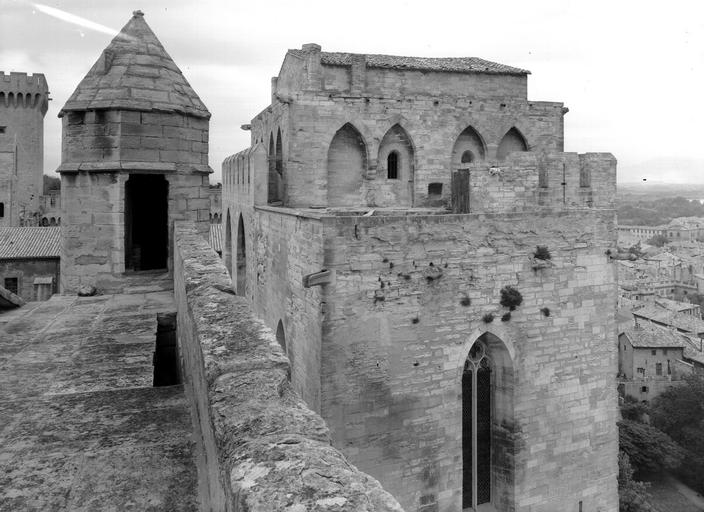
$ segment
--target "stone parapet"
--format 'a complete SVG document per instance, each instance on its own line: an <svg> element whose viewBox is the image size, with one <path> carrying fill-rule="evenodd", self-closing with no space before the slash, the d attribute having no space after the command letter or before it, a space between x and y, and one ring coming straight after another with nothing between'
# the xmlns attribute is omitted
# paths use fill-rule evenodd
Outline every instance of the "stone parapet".
<svg viewBox="0 0 704 512"><path fill-rule="evenodd" d="M179 349L194 420L194 430L199 453L198 461L201 510L302 511L352 510L357 511L403 511L397 501L374 479L353 467L339 451L331 446L328 427L318 415L311 411L292 389L288 377L289 363L270 330L254 316L247 300L234 295L230 278L224 265L189 221L175 224L175 254L174 291L178 309L178 327Z"/></svg>

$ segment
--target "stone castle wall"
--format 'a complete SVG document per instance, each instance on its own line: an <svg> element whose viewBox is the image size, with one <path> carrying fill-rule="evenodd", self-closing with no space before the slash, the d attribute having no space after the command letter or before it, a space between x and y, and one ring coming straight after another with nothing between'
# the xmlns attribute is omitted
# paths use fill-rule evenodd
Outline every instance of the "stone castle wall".
<svg viewBox="0 0 704 512"><path fill-rule="evenodd" d="M379 479L407 510L425 510L422 505L437 504L436 510L460 510L462 478L461 374L470 345L484 332L494 333L508 348L513 360L513 423L501 424L512 445L515 511L576 510L581 501L585 510L616 510L616 431L615 272L605 252L614 245L614 211L575 211L547 214L342 217L326 222L326 267L335 271L334 283L326 288L321 377L322 399L321 413L331 427L334 441L355 464ZM523 302L505 323L500 318L507 310L499 305L501 287L511 284L523 295ZM534 271L532 254L538 244L547 246L553 256L549 267ZM486 324L482 316L493 312L494 321ZM540 309L549 308L548 317Z"/></svg>
<svg viewBox="0 0 704 512"><path fill-rule="evenodd" d="M310 410L291 388L288 378L289 364L273 334L253 313L248 301L233 294L231 281L221 261L199 234L193 223L177 222L176 227L174 289L178 312L178 340L186 391L191 403L199 478L199 499L202 510L294 511L313 510L365 510L371 512L403 512L396 500L381 488L378 481L359 471L331 446L328 428L320 417Z"/></svg>
<svg viewBox="0 0 704 512"><path fill-rule="evenodd" d="M20 218L31 218L34 213L38 211L40 197L43 193L43 124L48 105L48 89L46 80L43 74L9 73L0 72L0 127L5 127L0 136L0 203L4 203L5 215L0 218L0 226L20 226Z"/></svg>

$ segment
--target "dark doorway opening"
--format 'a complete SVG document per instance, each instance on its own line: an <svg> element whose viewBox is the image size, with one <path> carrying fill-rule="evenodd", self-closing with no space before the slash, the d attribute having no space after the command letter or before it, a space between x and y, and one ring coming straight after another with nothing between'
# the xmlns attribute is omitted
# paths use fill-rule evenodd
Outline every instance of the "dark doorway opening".
<svg viewBox="0 0 704 512"><path fill-rule="evenodd" d="M125 269L134 271L145 270L167 269L168 245L168 183L163 175L130 175L125 187Z"/></svg>
<svg viewBox="0 0 704 512"><path fill-rule="evenodd" d="M155 351L153 355L153 387L177 385L181 382L180 375L176 327L176 313L157 313L157 330Z"/></svg>

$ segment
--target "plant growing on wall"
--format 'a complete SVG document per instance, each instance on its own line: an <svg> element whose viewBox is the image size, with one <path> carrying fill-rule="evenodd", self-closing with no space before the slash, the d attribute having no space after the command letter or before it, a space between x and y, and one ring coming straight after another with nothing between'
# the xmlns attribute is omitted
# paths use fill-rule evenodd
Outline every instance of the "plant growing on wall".
<svg viewBox="0 0 704 512"><path fill-rule="evenodd" d="M543 246L539 245L536 248L536 250L533 255L535 259L540 260L546 261L551 260L551 255L547 246Z"/></svg>
<svg viewBox="0 0 704 512"><path fill-rule="evenodd" d="M492 313L488 313L483 315L482 320L485 323L489 323L493 322L494 318L494 316Z"/></svg>
<svg viewBox="0 0 704 512"><path fill-rule="evenodd" d="M511 286L505 286L500 290L501 296L500 304L505 307L512 311L516 309L516 307L520 306L522 302L522 296L518 290Z"/></svg>

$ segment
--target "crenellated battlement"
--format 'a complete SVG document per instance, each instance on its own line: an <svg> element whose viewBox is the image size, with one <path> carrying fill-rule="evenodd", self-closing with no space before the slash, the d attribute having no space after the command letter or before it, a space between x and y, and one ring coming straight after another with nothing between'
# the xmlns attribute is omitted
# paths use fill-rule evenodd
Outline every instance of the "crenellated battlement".
<svg viewBox="0 0 704 512"><path fill-rule="evenodd" d="M45 112L48 106L49 94L48 85L45 76L39 73L28 75L27 73L13 72L6 74L0 71L0 106L11 107L40 108Z"/></svg>

